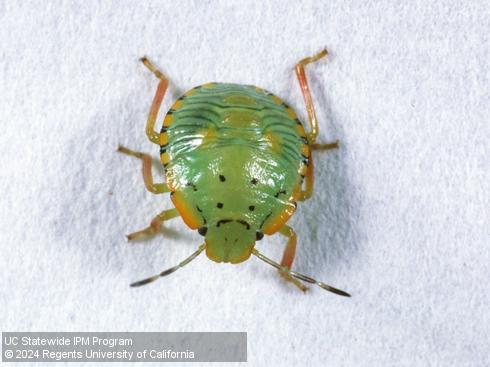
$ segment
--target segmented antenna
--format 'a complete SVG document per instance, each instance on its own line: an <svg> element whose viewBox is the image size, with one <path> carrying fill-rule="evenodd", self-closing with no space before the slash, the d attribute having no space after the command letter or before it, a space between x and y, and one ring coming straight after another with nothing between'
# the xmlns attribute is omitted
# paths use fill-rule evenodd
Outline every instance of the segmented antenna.
<svg viewBox="0 0 490 367"><path fill-rule="evenodd" d="M257 249L253 249L252 252L254 255L263 261L281 271L286 273L295 278L306 282L308 283L315 284L326 290L339 295L347 297L351 297L348 293L328 285L322 282L320 282L306 275L289 270L287 267L284 267L272 260L260 253Z"/></svg>
<svg viewBox="0 0 490 367"><path fill-rule="evenodd" d="M205 248L205 244L203 244L199 246L198 250L193 253L188 257L177 265L173 267L163 271L160 273L156 275L130 284L131 287L137 287L145 285L155 281L161 277L167 276L168 275L174 272L180 268L186 265L200 255L200 254Z"/></svg>

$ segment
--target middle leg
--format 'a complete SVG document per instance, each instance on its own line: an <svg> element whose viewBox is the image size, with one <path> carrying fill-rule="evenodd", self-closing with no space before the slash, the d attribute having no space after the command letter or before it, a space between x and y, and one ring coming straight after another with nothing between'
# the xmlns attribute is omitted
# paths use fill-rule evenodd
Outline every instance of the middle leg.
<svg viewBox="0 0 490 367"><path fill-rule="evenodd" d="M142 169L144 182L147 190L155 194L165 193L170 191L166 183L154 183L152 175L152 160L151 156L145 153L134 151L120 145L117 151L124 154L128 155L133 156L142 160L143 164Z"/></svg>
<svg viewBox="0 0 490 367"><path fill-rule="evenodd" d="M153 236L160 230L162 222L176 217L180 215L176 208L163 211L155 217L153 219L150 224L150 226L144 229L130 234L126 236L129 241L136 240L142 240L147 239Z"/></svg>

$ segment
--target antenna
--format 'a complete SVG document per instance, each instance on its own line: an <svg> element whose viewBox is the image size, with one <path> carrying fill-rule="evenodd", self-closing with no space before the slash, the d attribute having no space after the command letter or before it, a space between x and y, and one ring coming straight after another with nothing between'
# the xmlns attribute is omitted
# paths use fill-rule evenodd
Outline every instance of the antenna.
<svg viewBox="0 0 490 367"><path fill-rule="evenodd" d="M167 276L168 275L174 272L180 268L186 265L197 257L205 248L205 244L201 244L198 249L188 257L177 265L173 267L163 271L160 273L156 275L130 284L131 287L137 287L142 286L155 281L161 277Z"/></svg>
<svg viewBox="0 0 490 367"><path fill-rule="evenodd" d="M254 255L263 261L281 271L297 279L299 279L312 284L315 284L326 290L345 297L351 297L348 293L338 289L330 286L322 282L320 282L308 276L290 270L286 267L284 267L265 256L255 249L253 249L252 252Z"/></svg>

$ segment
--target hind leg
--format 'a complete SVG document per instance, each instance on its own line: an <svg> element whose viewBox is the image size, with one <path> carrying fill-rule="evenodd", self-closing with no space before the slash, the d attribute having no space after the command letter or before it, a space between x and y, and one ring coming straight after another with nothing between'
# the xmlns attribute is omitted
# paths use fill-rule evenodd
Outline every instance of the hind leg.
<svg viewBox="0 0 490 367"><path fill-rule="evenodd" d="M318 133L318 124L312 97L308 83L305 71L305 66L309 64L317 61L326 56L328 53L326 49L325 49L320 52L312 57L308 57L303 59L298 62L295 68L296 73L304 99L307 111L310 124L311 131L307 134L308 138L310 144L313 149L331 149L330 146L335 147L338 143L338 141L323 145L315 144Z"/></svg>
<svg viewBox="0 0 490 367"><path fill-rule="evenodd" d="M339 147L339 140L336 140L336 141L329 143L321 144L315 143L311 145L311 148L314 150L327 150L338 149Z"/></svg>
<svg viewBox="0 0 490 367"><path fill-rule="evenodd" d="M319 144L315 142L318 134L318 125L312 97L309 87L305 71L305 67L307 64L315 62L324 57L328 54L327 50L325 49L313 56L305 58L298 62L295 69L298 80L305 102L310 124L311 131L307 134L309 143L311 150L329 150L338 148L339 144L339 140L324 144ZM313 169L313 157L310 157L309 164L305 177L305 189L302 191L298 200L302 201L306 200L312 196L314 184Z"/></svg>

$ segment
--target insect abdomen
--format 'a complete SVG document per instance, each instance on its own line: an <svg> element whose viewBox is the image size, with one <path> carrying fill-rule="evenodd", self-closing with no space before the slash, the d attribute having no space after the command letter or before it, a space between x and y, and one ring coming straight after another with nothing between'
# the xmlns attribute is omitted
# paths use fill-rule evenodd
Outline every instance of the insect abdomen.
<svg viewBox="0 0 490 367"><path fill-rule="evenodd" d="M272 159L280 161L284 160L286 166L293 167L297 170L301 162L308 158L309 152L304 130L295 113L277 97L257 87L232 84L211 83L206 85L197 87L189 91L174 104L165 118L162 134L163 148L162 160L164 164L196 149L211 149L221 147L225 145L249 146L271 153Z"/></svg>

